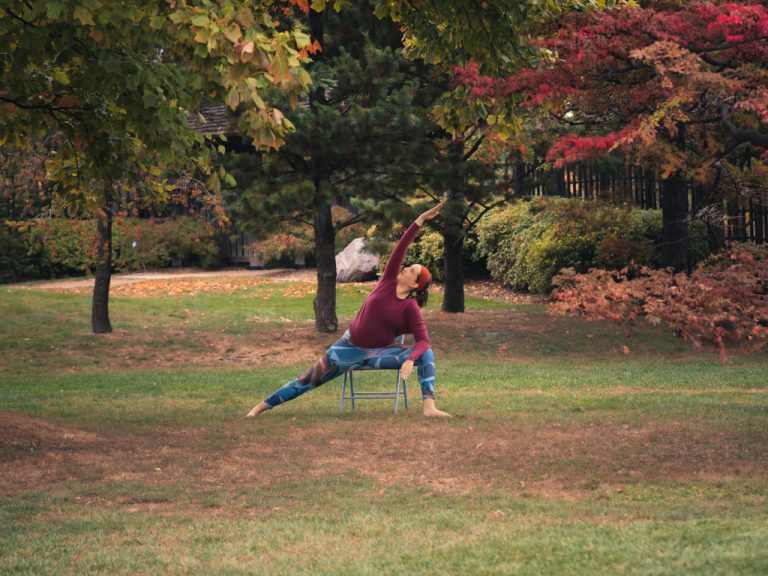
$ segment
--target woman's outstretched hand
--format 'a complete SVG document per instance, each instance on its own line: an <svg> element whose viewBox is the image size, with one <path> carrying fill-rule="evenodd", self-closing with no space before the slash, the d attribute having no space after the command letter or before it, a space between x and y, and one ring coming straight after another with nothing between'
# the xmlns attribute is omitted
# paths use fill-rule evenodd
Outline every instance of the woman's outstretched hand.
<svg viewBox="0 0 768 576"><path fill-rule="evenodd" d="M425 222L434 218L438 215L444 206L447 201L441 201L439 204L421 214L416 220L416 221L419 226L423 226Z"/></svg>

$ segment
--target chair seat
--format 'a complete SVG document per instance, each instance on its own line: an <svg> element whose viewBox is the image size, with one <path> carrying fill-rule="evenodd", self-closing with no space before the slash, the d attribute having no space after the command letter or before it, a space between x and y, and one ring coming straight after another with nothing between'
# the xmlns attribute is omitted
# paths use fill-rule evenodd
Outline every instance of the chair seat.
<svg viewBox="0 0 768 576"><path fill-rule="evenodd" d="M354 372L359 371L372 371L394 370L391 368L381 368L368 365L364 365L357 368L351 369L344 374L339 408L339 412L343 414L345 401L349 399L353 412L355 409L355 404L356 400L376 399L394 399L393 413L397 414L400 396L403 396L404 408L408 409L407 382L402 377L399 369L396 369L395 387L393 391L363 391L355 390L354 376ZM404 341L404 335L400 335L396 341L401 345ZM349 384L349 393L347 393L347 384Z"/></svg>

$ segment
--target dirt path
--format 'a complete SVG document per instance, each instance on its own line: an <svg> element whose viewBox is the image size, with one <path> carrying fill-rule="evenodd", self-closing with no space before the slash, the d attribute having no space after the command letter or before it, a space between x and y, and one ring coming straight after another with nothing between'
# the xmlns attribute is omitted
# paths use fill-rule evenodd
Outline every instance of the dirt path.
<svg viewBox="0 0 768 576"><path fill-rule="evenodd" d="M316 283L316 269L285 269L251 270L243 268L233 268L211 271L205 271L193 268L180 268L145 272L112 274L111 287L153 285L158 286L162 282L176 283L182 281L192 282L196 281L234 279L247 284L251 284L262 280L267 282L284 281ZM515 292L492 280L467 280L465 284L465 293L470 296L518 304L545 303L548 296L539 294L527 294ZM94 278L66 279L50 281L37 281L5 285L9 288L58 291L69 290L90 291L94 286ZM442 292L442 285L436 282L432 288L432 292ZM216 291L219 287L213 281L210 290ZM135 295L133 292L125 295Z"/></svg>
<svg viewBox="0 0 768 576"><path fill-rule="evenodd" d="M150 281L167 280L217 278L245 278L254 280L311 281L316 279L316 271L312 269L297 270L287 269L251 270L243 268L233 268L211 271L205 271L193 268L181 268L175 269L143 272L121 273L113 274L111 280L111 287L133 284ZM94 284L94 278L84 278L80 279L66 279L50 281L37 281L6 285L11 288L23 288L41 290L63 290L92 288Z"/></svg>

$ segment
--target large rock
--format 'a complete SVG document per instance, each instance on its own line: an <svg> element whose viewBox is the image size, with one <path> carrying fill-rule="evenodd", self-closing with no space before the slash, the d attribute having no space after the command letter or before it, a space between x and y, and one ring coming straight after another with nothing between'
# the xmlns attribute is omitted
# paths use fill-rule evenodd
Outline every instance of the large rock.
<svg viewBox="0 0 768 576"><path fill-rule="evenodd" d="M365 238L355 238L341 253L336 256L337 282L355 282L371 280L376 278L379 257L375 255L365 251Z"/></svg>

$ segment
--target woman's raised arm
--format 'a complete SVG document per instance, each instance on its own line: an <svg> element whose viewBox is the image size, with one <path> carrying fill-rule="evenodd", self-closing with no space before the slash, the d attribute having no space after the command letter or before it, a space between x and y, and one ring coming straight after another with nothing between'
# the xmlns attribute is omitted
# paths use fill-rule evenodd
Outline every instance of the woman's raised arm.
<svg viewBox="0 0 768 576"><path fill-rule="evenodd" d="M425 222L434 218L439 214L445 203L444 200L432 208L419 215L414 222L406 231L401 238L390 256L383 273L382 278L383 279L397 276L408 248L415 238L418 233L419 229Z"/></svg>

